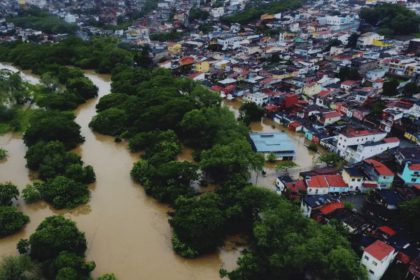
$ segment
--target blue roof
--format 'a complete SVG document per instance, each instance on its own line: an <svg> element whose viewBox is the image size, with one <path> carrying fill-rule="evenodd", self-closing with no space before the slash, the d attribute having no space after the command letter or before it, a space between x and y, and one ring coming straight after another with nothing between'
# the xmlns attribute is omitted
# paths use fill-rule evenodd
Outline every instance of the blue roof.
<svg viewBox="0 0 420 280"><path fill-rule="evenodd" d="M257 152L269 153L271 152L292 151L296 150L295 146L293 142L286 133L282 133L250 133L250 137L252 141Z"/></svg>

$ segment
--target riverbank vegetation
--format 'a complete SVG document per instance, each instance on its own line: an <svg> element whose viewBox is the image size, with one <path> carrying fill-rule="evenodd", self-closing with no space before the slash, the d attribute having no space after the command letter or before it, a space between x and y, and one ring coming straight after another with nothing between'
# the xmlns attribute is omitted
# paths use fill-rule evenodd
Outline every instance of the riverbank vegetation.
<svg viewBox="0 0 420 280"><path fill-rule="evenodd" d="M0 161L3 160L5 160L6 159L8 154L7 152L8 151L2 148L0 148Z"/></svg>
<svg viewBox="0 0 420 280"><path fill-rule="evenodd" d="M75 37L71 37L56 44L11 43L2 43L0 46L0 61L7 61L25 70L32 70L35 74L42 75L55 65L66 66L70 65L84 69L94 69L101 73L109 73L120 64L131 65L136 62L135 58L140 59L142 58L134 55L129 48L123 47L114 39L101 37L87 42Z"/></svg>
<svg viewBox="0 0 420 280"><path fill-rule="evenodd" d="M75 148L84 141L80 131L80 127L75 121L75 115L69 111L88 100L97 96L98 88L86 77L80 68L70 66L84 59L75 50L82 52L87 45L78 39L70 39L55 45L43 45L19 43L15 44L4 44L0 47L7 52L0 54L0 58L10 62L41 75L41 85L29 85L22 82L18 73L15 74L8 72L3 75L8 79L3 79L3 91L9 94L4 98L4 115L21 104L34 101L41 109L36 110L26 109L30 114L26 121L23 138L28 150L25 156L28 168L36 172L41 182L34 184L24 191L26 202L32 203L42 199L48 202L55 208L73 208L88 201L90 192L87 185L95 181L95 174L91 166L84 166L80 156L69 151ZM16 96L13 92L20 92L30 87L30 92ZM17 120L13 115L8 122L13 124ZM96 43L103 46L107 44L104 40ZM73 49L72 43L79 47ZM16 109L22 111L23 107Z"/></svg>
<svg viewBox="0 0 420 280"><path fill-rule="evenodd" d="M165 70L147 70L121 66L112 77L112 93L102 98L97 106L98 115L94 117L90 124L91 128L97 132L128 139L130 151L143 151L142 157L134 166L131 172L133 179L141 184L147 193L162 202L173 205L170 221L173 231L172 243L175 251L185 257L196 257L213 251L224 243L225 237L230 234L240 233L250 235L250 249L243 254L238 263L239 267L231 272L222 271L223 275L233 279L297 279L309 274L315 277L333 276L338 279L363 279L365 275L357 256L352 250L348 241L332 225L321 225L303 217L298 208L274 193L248 184L251 170L260 171L264 162L263 158L254 152L248 140L248 129L226 108L221 108L218 96L195 82L174 76ZM194 162L176 161L181 150L182 144L194 149ZM209 184L217 185L214 192L202 194L199 186Z"/></svg>
<svg viewBox="0 0 420 280"><path fill-rule="evenodd" d="M2 279L21 279L20 277L14 278L10 275L22 275L27 271L36 274L38 278L21 278L24 279L76 279L84 280L91 279L90 274L96 265L93 261L87 262L85 259L87 244L84 233L81 233L74 222L61 216L52 216L45 219L30 236L29 239L23 239L18 242L18 249L21 256L10 259L6 259L0 266L0 274L7 273L8 277ZM16 262L13 266L9 262Z"/></svg>
<svg viewBox="0 0 420 280"><path fill-rule="evenodd" d="M18 73L14 73L8 70L0 70L0 134L16 131L22 131L27 128L29 120L34 111L30 106L30 104L32 97L30 85L24 82L23 81Z"/></svg>
<svg viewBox="0 0 420 280"><path fill-rule="evenodd" d="M29 221L29 217L18 211L16 207L12 206L13 202L17 200L19 196L19 192L16 186L10 183L2 183L0 186L0 238L13 234L18 231L22 229Z"/></svg>
<svg viewBox="0 0 420 280"><path fill-rule="evenodd" d="M48 202L54 207L58 209L65 208L72 208L85 203L89 200L89 190L87 184L95 182L95 174L92 166L83 166L83 162L79 155L69 151L77 146L85 140L80 133L80 126L74 121L75 115L70 112L64 112L48 110L38 112L31 118L30 125L23 137L25 143L28 147L25 157L27 161L27 167L32 170L37 172L38 178L43 182L36 183L24 190L25 195L25 199L29 204L37 201L35 193L40 193L38 197Z"/></svg>
<svg viewBox="0 0 420 280"><path fill-rule="evenodd" d="M395 4L382 4L376 6L372 8L363 8L360 12L360 18L364 20L372 26L378 28L378 32L386 36L410 35L415 34L419 32L420 18L414 11L411 11L405 7L401 5Z"/></svg>

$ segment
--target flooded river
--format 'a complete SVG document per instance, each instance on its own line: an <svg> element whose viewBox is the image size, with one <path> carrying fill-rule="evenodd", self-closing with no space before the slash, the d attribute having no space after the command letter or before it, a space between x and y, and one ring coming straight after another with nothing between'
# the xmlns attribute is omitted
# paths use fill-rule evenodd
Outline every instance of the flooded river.
<svg viewBox="0 0 420 280"><path fill-rule="evenodd" d="M43 202L28 206L19 200L18 207L32 219L24 230L10 237L0 239L0 257L17 254L16 243L22 238L27 238L45 217L55 214L63 214L76 222L80 230L85 232L88 243L87 259L96 261L97 266L93 274L94 277L113 271L119 279L127 280L150 279L172 279L176 280L201 279L205 280L218 279L221 266L232 270L240 253L230 243L217 253L194 260L183 259L174 254L171 247L171 230L167 220L167 207L147 197L141 187L133 182L129 175L132 165L138 159L138 155L130 153L124 143L115 143L113 138L96 134L89 129L88 123L95 114L95 106L99 99L97 98L79 107L76 112L76 121L81 127L82 134L86 140L76 151L81 155L85 163L93 166L97 176L97 182L91 186L91 199L89 203L70 211L55 211ZM26 162L24 158L26 148L20 135L8 134L0 137L0 146L6 149L9 155L8 159L0 163L0 182L11 181L23 189L31 180L31 174L25 166ZM110 78L87 71L86 75L99 87L99 97L110 92ZM21 74L25 80L34 83L38 81L37 77L25 72ZM0 64L0 68L6 68L17 71L12 65ZM188 151L186 157L192 157Z"/></svg>

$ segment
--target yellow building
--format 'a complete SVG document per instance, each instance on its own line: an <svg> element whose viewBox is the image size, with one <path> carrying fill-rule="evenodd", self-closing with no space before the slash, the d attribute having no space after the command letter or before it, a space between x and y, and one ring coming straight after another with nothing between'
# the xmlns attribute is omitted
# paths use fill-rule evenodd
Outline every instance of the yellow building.
<svg viewBox="0 0 420 280"><path fill-rule="evenodd" d="M200 72L204 73L209 71L210 69L210 65L208 61L203 61L201 62L197 62L195 65L195 70L196 72Z"/></svg>
<svg viewBox="0 0 420 280"><path fill-rule="evenodd" d="M311 97L317 94L323 90L323 87L319 84L315 82L313 83L312 83L305 85L303 89L303 93L307 96Z"/></svg>
<svg viewBox="0 0 420 280"><path fill-rule="evenodd" d="M173 55L178 54L180 53L182 49L182 45L178 43L168 44L168 49L169 53Z"/></svg>
<svg viewBox="0 0 420 280"><path fill-rule="evenodd" d="M374 45L372 46L381 47L388 47L393 45L394 44L385 43L384 41L380 40L374 39L372 43Z"/></svg>

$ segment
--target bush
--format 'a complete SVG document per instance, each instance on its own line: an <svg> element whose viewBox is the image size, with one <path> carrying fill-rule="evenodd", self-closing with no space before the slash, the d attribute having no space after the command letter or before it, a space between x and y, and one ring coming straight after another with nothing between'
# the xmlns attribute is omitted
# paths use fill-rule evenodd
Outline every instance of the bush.
<svg viewBox="0 0 420 280"><path fill-rule="evenodd" d="M116 108L112 108L104 110L97 115L93 118L89 125L94 131L104 134L109 135L116 136L122 133L124 129L127 120L127 116L124 110Z"/></svg>
<svg viewBox="0 0 420 280"><path fill-rule="evenodd" d="M7 206L0 206L0 237L2 237L13 234L23 228L29 221L29 217L18 211L15 207Z"/></svg>
<svg viewBox="0 0 420 280"><path fill-rule="evenodd" d="M0 148L0 160L2 160L6 159L7 155L7 151L4 149Z"/></svg>
<svg viewBox="0 0 420 280"><path fill-rule="evenodd" d="M32 185L27 185L23 191L22 192L23 200L24 198L25 202L29 204L37 202L41 200L42 198L40 191L38 190L38 186L43 183L35 183Z"/></svg>
<svg viewBox="0 0 420 280"><path fill-rule="evenodd" d="M76 254L83 257L87 247L86 242L85 235L77 229L76 224L72 221L61 216L52 216L47 218L39 225L34 233L29 237L30 250L30 256L34 259L41 261L52 260L56 258L61 252L65 251Z"/></svg>
<svg viewBox="0 0 420 280"><path fill-rule="evenodd" d="M80 205L88 202L89 198L89 193L88 187L84 184L62 176L58 176L42 184L40 184L38 188L40 192L43 199L52 204L54 208L60 209L65 208L74 208Z"/></svg>
<svg viewBox="0 0 420 280"><path fill-rule="evenodd" d="M183 257L190 258L194 258L198 256L199 254L197 250L195 250L184 243L180 241L176 234L174 234L172 238L172 244L174 251Z"/></svg>
<svg viewBox="0 0 420 280"><path fill-rule="evenodd" d="M12 204L12 200L15 199L17 199L19 195L19 191L16 186L11 183L2 183L4 184L0 184L0 206L7 206Z"/></svg>
<svg viewBox="0 0 420 280"><path fill-rule="evenodd" d="M310 144L309 144L308 148L310 151L317 152L318 150L318 146L316 144L312 143Z"/></svg>
<svg viewBox="0 0 420 280"><path fill-rule="evenodd" d="M30 280L43 279L41 272L40 266L36 263L31 260L29 256L24 255L22 256L14 256L4 257L0 265L0 279L5 280Z"/></svg>

